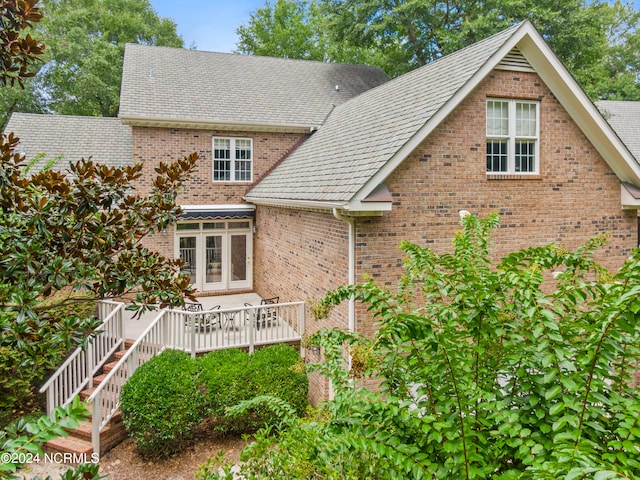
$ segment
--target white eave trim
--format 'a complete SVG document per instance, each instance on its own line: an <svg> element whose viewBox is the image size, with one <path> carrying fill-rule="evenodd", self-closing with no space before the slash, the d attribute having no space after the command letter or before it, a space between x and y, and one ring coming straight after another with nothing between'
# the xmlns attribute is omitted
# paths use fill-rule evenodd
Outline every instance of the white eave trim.
<svg viewBox="0 0 640 480"><path fill-rule="evenodd" d="M527 32L532 32L533 26L525 21L511 37L507 39L488 61L474 73L471 78L408 140L359 191L355 196L353 201L362 201L398 167L436 128L477 86L503 59L506 55L510 53Z"/></svg>
<svg viewBox="0 0 640 480"><path fill-rule="evenodd" d="M387 211L391 211L392 207L392 202L352 202L348 203L340 202L330 202L299 200L244 197L245 201L258 205L291 208L331 210L336 209L348 215L359 216L367 216L371 215L378 216Z"/></svg>
<svg viewBox="0 0 640 480"><path fill-rule="evenodd" d="M183 118L131 116L121 115L119 117L123 124L131 126L159 127L166 128L178 128L208 130L231 131L281 132L292 133L311 133L317 129L318 125L298 124L284 124L262 123L236 121L232 122Z"/></svg>
<svg viewBox="0 0 640 480"><path fill-rule="evenodd" d="M186 213L191 213L206 212L214 210L217 211L242 211L251 212L255 211L255 205L247 204L209 204L207 205L181 205L182 210Z"/></svg>
<svg viewBox="0 0 640 480"><path fill-rule="evenodd" d="M621 204L623 209L627 209L636 210L640 209L640 199L637 194L640 193L640 189L634 186L628 186L623 183L621 186ZM635 189L635 192L631 191Z"/></svg>
<svg viewBox="0 0 640 480"><path fill-rule="evenodd" d="M640 185L640 166L626 146L619 138L575 80L535 29L531 23L525 22L503 44L494 54L416 133L406 144L402 146L364 186L355 195L351 203L362 201L399 166L478 85L514 48L518 49L553 93L599 153L622 182Z"/></svg>

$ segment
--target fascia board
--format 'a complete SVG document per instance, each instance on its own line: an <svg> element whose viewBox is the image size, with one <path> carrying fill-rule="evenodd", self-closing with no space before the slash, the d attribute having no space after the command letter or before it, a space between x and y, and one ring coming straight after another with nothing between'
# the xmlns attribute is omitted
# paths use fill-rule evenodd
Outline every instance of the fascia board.
<svg viewBox="0 0 640 480"><path fill-rule="evenodd" d="M123 124L131 126L195 129L204 130L235 131L256 131L263 132L267 131L293 133L311 133L317 129L318 125L288 124L255 123L253 122L220 122L196 119L177 118L165 117L154 117L132 116L121 115L119 117Z"/></svg>
<svg viewBox="0 0 640 480"><path fill-rule="evenodd" d="M640 166L628 149L597 109L591 100L584 92L577 82L542 38L537 35L524 37L518 45L519 49L567 112L622 182L628 182L640 186Z"/></svg>
<svg viewBox="0 0 640 480"><path fill-rule="evenodd" d="M358 202L363 200L399 166L437 127L479 84L517 44L519 40L533 29L531 23L525 22L512 35L466 83L411 137L370 179L354 196L352 202Z"/></svg>

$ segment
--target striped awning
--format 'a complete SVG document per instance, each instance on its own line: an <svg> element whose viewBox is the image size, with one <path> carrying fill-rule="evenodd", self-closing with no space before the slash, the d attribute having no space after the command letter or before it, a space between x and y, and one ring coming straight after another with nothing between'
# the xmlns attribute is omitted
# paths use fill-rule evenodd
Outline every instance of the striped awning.
<svg viewBox="0 0 640 480"><path fill-rule="evenodd" d="M255 214L255 205L182 205L183 212L180 217L181 220L205 220L232 219L253 218Z"/></svg>

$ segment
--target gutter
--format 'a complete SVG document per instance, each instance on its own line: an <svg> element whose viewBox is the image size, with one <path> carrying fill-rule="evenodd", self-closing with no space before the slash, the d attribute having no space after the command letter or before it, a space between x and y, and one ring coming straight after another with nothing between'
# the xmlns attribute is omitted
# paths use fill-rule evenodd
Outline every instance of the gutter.
<svg viewBox="0 0 640 480"><path fill-rule="evenodd" d="M333 208L333 214L336 219L346 222L349 226L348 251L348 285L355 285L355 220L340 213L337 208ZM353 297L349 299L348 314L348 332L355 332L355 301ZM351 366L351 356L349 356L348 363L349 369Z"/></svg>

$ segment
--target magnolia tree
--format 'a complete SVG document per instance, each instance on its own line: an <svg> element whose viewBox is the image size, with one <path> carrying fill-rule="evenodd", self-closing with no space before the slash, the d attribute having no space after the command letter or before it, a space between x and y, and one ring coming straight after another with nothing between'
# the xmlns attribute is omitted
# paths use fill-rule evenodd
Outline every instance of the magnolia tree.
<svg viewBox="0 0 640 480"><path fill-rule="evenodd" d="M636 250L617 273L609 273L594 260L594 253L607 239L601 235L572 252L554 244L524 249L506 256L497 265L490 263L490 233L499 225L497 215L481 220L471 215L463 220L464 229L453 239L454 253L441 255L406 241L400 245L406 255L404 276L394 292L369 281L361 285L342 287L329 293L316 311L327 313L331 306L353 297L364 303L379 326L372 339L338 329L320 331L310 341L324 348L326 361L314 367L331 379L336 395L316 417L297 421L282 407L284 429L279 436L262 430L244 454L244 478L301 478L568 479L640 479L640 396L632 381L639 359L640 335L640 251ZM368 375L382 382L374 392L357 386ZM200 478L217 478L210 465L202 469ZM344 349L350 353L352 362L345 362Z"/></svg>
<svg viewBox="0 0 640 480"><path fill-rule="evenodd" d="M17 151L18 139L10 133L0 138L0 425L26 411L34 390L47 373L58 366L70 349L89 341L98 322L92 314L96 300L127 296L136 310L180 304L193 293L188 278L179 275L179 262L167 259L142 247L143 238L175 221L181 210L175 201L184 181L193 169L197 160L195 153L172 164L159 164L148 194L136 193L135 184L142 174L142 166L110 167L83 160L70 163L67 172L50 170L32 171L31 164ZM40 56L45 46L26 33L42 17L35 0L0 0L0 83L6 85L21 84L31 74L28 65ZM33 422L18 421L0 432L0 478L14 474L24 453L41 454L40 443L64 433L63 427L73 426L87 415L86 409L77 401ZM64 479L97 477L97 466L90 465L67 473Z"/></svg>

